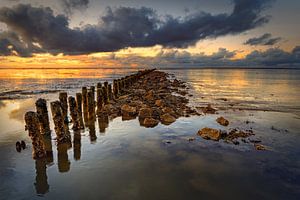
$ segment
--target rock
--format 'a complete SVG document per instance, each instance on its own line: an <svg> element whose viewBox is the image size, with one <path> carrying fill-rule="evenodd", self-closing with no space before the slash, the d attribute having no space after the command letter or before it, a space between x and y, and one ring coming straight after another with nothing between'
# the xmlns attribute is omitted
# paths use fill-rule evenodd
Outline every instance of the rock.
<svg viewBox="0 0 300 200"><path fill-rule="evenodd" d="M22 149L25 149L26 147L26 145L25 140L24 142L22 139L21 144Z"/></svg>
<svg viewBox="0 0 300 200"><path fill-rule="evenodd" d="M161 99L155 101L155 105L159 107L162 107L164 104L163 100L159 100Z"/></svg>
<svg viewBox="0 0 300 200"><path fill-rule="evenodd" d="M128 105L126 104L124 104L121 108L122 117L128 118L126 117L132 118L130 117L135 117L137 113L136 108Z"/></svg>
<svg viewBox="0 0 300 200"><path fill-rule="evenodd" d="M195 137L192 137L188 138L188 141L191 142L195 140Z"/></svg>
<svg viewBox="0 0 300 200"><path fill-rule="evenodd" d="M255 149L258 150L266 150L266 147L260 144L254 144Z"/></svg>
<svg viewBox="0 0 300 200"><path fill-rule="evenodd" d="M165 114L164 114L160 116L161 121L163 124L168 125L176 121L176 118L171 115L172 114L167 113Z"/></svg>
<svg viewBox="0 0 300 200"><path fill-rule="evenodd" d="M203 113L208 114L215 114L216 113L216 109L210 106L212 105L208 104L208 106L203 108L203 110L202 108Z"/></svg>
<svg viewBox="0 0 300 200"><path fill-rule="evenodd" d="M165 107L162 109L163 113L167 113L175 117L176 115L175 111L171 108L169 107Z"/></svg>
<svg viewBox="0 0 300 200"><path fill-rule="evenodd" d="M198 131L198 135L199 135L203 138L205 139L217 141L220 140L222 135L220 130L209 128L206 127Z"/></svg>
<svg viewBox="0 0 300 200"><path fill-rule="evenodd" d="M219 117L219 119L218 117L216 121L221 125L224 126L228 126L229 125L229 121L223 117Z"/></svg>
<svg viewBox="0 0 300 200"><path fill-rule="evenodd" d="M154 100L154 92L155 91L151 90L150 91L149 90L144 98L149 101Z"/></svg>
<svg viewBox="0 0 300 200"><path fill-rule="evenodd" d="M155 119L151 118L147 118L149 117L145 118L143 122L143 126L148 127L154 127L158 125L159 121Z"/></svg>
<svg viewBox="0 0 300 200"><path fill-rule="evenodd" d="M22 146L21 148L21 144L18 140L16 143L16 150L17 152L21 152Z"/></svg>
<svg viewBox="0 0 300 200"><path fill-rule="evenodd" d="M146 118L150 118L152 117L152 113L153 113L152 109L147 107L143 107L145 108L141 108L139 111L139 120L144 120Z"/></svg>

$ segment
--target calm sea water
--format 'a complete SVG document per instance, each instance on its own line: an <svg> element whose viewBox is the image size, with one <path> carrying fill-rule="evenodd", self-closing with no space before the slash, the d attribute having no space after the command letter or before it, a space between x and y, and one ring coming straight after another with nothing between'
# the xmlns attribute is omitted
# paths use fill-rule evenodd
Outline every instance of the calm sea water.
<svg viewBox="0 0 300 200"><path fill-rule="evenodd" d="M53 160L32 160L30 141L24 129L23 114L29 110L34 110L34 101L41 96L49 101L57 99L58 91L67 90L71 96L83 86L89 86L105 80L110 81L116 77L132 72L136 70L109 69L103 70L97 69L13 70L1 69L0 74L0 117L0 199L38 199L42 197L48 199L168 199L300 199L300 70L208 69L167 70L172 76L187 82L193 95L190 100L191 105L197 107L210 103L219 109L219 114L179 119L169 126L161 125L149 129L139 126L138 120L124 121L118 118L106 124L97 121L94 128L82 132L80 137L75 137L71 147L57 146L54 139L56 134L52 132L52 140ZM266 151L256 151L251 143L237 145L203 140L196 135L197 131L205 126L228 130L232 128L253 129L256 135L252 139L259 139L269 149ZM223 128L214 121L220 114L231 121L229 127ZM29 147L20 153L16 152L14 144L19 140L25 140ZM195 137L195 141L189 142L189 137ZM93 134L93 129L97 138Z"/></svg>

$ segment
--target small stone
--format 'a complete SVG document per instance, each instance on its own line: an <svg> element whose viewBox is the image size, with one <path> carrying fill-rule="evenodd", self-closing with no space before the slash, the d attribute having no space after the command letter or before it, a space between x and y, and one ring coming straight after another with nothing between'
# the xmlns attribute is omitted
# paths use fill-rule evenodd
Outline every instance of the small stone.
<svg viewBox="0 0 300 200"><path fill-rule="evenodd" d="M158 125L159 121L155 119L151 118L145 118L143 122L143 126L148 127L154 127Z"/></svg>
<svg viewBox="0 0 300 200"><path fill-rule="evenodd" d="M220 130L209 128L206 127L198 131L198 135L199 135L203 138L208 140L212 140L216 141L220 140L222 135Z"/></svg>
<svg viewBox="0 0 300 200"><path fill-rule="evenodd" d="M159 100L161 99L155 101L155 105L159 107L163 106L164 104L163 100Z"/></svg>
<svg viewBox="0 0 300 200"><path fill-rule="evenodd" d="M258 150L266 150L266 147L260 144L254 144L255 149Z"/></svg>
<svg viewBox="0 0 300 200"><path fill-rule="evenodd" d="M188 138L188 141L191 142L195 140L195 137L192 137Z"/></svg>
<svg viewBox="0 0 300 200"><path fill-rule="evenodd" d="M22 149L25 149L26 147L26 145L25 140L24 142L22 139L21 144Z"/></svg>
<svg viewBox="0 0 300 200"><path fill-rule="evenodd" d="M218 117L216 121L221 125L224 126L228 126L229 125L229 121L223 117L219 117L219 119Z"/></svg>
<svg viewBox="0 0 300 200"><path fill-rule="evenodd" d="M176 121L176 118L171 115L168 113L162 115L161 115L160 119L161 117L161 122L166 125L168 125Z"/></svg>
<svg viewBox="0 0 300 200"><path fill-rule="evenodd" d="M21 144L18 140L16 143L16 150L17 152L21 152L21 148L22 150L21 145Z"/></svg>
<svg viewBox="0 0 300 200"><path fill-rule="evenodd" d="M122 116L128 117L126 116L132 117L136 115L137 113L136 108L128 105L126 104L121 107Z"/></svg>
<svg viewBox="0 0 300 200"><path fill-rule="evenodd" d="M203 108L202 111L203 109L203 113L208 114L215 114L216 113L216 109L214 108L209 104L208 105L208 106Z"/></svg>
<svg viewBox="0 0 300 200"><path fill-rule="evenodd" d="M152 116L152 112L153 112L151 108L143 107L145 108L141 108L139 111L139 120L144 120L146 118L151 118Z"/></svg>
<svg viewBox="0 0 300 200"><path fill-rule="evenodd" d="M145 97L145 99L149 101L154 100L154 92L155 91L152 90L148 91Z"/></svg>

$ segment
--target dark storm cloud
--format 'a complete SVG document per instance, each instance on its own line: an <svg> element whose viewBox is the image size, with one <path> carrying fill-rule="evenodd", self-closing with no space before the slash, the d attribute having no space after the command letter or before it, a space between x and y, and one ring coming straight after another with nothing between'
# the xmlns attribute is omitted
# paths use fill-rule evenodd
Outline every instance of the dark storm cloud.
<svg viewBox="0 0 300 200"><path fill-rule="evenodd" d="M140 58L139 63L150 63L150 65L161 65L160 62L165 62L166 65L170 64L171 67L175 67L177 66L181 67L186 66L186 67L191 66L197 67L210 66L216 66L220 67L229 66L247 66L251 67L262 66L300 66L300 46L296 46L291 52L287 52L281 49L275 48L271 48L265 51L253 51L244 58L242 59L231 59L236 55L236 51L230 51L224 48L221 48L216 52L211 55L205 55L204 53L192 54L188 52L183 51L171 50L164 50L160 53L153 59L142 60L146 58Z"/></svg>
<svg viewBox="0 0 300 200"><path fill-rule="evenodd" d="M278 43L278 42L282 40L282 38L280 37L275 37L274 39L270 33L267 33L259 37L256 37L248 39L244 44L254 46L258 45L271 46Z"/></svg>
<svg viewBox="0 0 300 200"><path fill-rule="evenodd" d="M259 51L254 51L247 55L245 59L245 62L252 63L256 63L262 65L267 65L271 66L272 65L286 65L290 64L291 65L300 65L300 46L296 46L292 51L293 52L287 52L283 50L276 48L272 48L267 50L263 52Z"/></svg>
<svg viewBox="0 0 300 200"><path fill-rule="evenodd" d="M115 9L108 8L106 14L102 16L98 24L94 25L87 25L83 27L71 29L69 26L68 19L65 15L54 15L53 10L48 7L33 7L29 5L20 4L11 8L6 7L0 8L0 21L6 24L10 30L14 30L22 39L26 43L30 46L34 43L38 43L45 50L51 53L82 54L80 53L103 52L114 51L128 47L143 47L157 45L161 45L165 47L176 47L180 48L195 44L199 40L207 38L214 38L230 34L238 34L262 25L268 22L268 17L261 16L261 12L267 7L272 0L234 0L234 8L232 14L225 14L213 15L203 12L194 13L185 17L177 18L171 16L159 17L153 9L143 7L139 8L120 7Z"/></svg>
<svg viewBox="0 0 300 200"><path fill-rule="evenodd" d="M65 9L64 9L66 13L71 14L72 14L73 9L86 9L88 7L89 1L90 0L61 0L62 3Z"/></svg>
<svg viewBox="0 0 300 200"><path fill-rule="evenodd" d="M13 32L0 32L0 56L17 55L24 57L28 57L32 55L32 53L43 52L43 50L33 45L29 46L21 40L17 34Z"/></svg>

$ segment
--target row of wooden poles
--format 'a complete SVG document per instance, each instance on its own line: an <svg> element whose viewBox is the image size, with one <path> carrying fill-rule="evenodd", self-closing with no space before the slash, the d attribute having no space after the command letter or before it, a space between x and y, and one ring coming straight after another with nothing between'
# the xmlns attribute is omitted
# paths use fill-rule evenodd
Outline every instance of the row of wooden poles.
<svg viewBox="0 0 300 200"><path fill-rule="evenodd" d="M76 93L76 97L68 96L66 92L59 93L59 100L50 103L57 143L71 143L71 137L69 129L68 108L69 107L70 114L73 125L72 129L75 131L82 130L91 123L95 122L96 118L106 114L102 112L104 105L109 104L110 100L117 100L119 96L123 94L125 90L139 80L143 76L155 70L155 69L139 71L137 73L115 80L110 84L107 82L97 84L96 99L95 98L95 87L91 86L88 90L87 87L82 87L82 93ZM26 125L24 129L28 130L32 142L33 150L32 154L34 159L46 157L47 153L43 139L43 136L51 136L51 133L48 114L47 103L45 99L38 99L36 102L36 112L30 111L25 114L25 121Z"/></svg>

